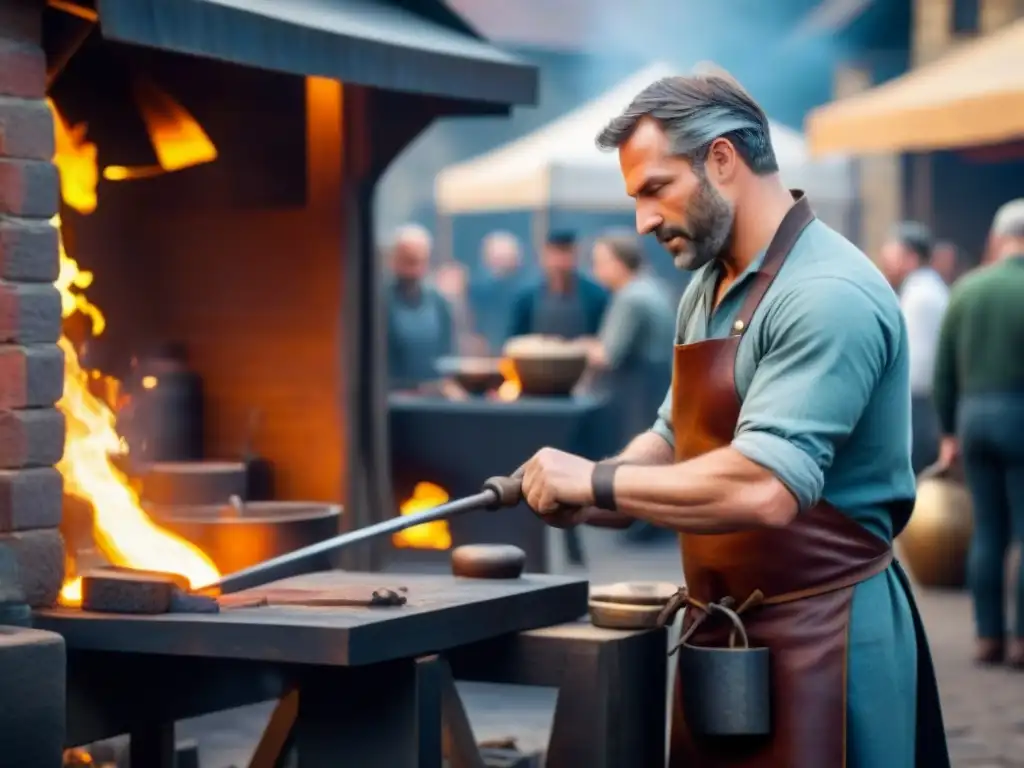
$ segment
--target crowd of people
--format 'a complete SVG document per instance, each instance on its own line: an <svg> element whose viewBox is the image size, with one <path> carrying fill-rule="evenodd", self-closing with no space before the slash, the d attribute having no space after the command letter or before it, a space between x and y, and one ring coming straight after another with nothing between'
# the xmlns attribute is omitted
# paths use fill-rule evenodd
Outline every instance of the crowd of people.
<svg viewBox="0 0 1024 768"><path fill-rule="evenodd" d="M639 240L634 233L612 230L597 236L590 252L590 269L584 271L577 237L571 232L551 232L537 258L538 271L525 265L521 245L509 232L493 232L482 241L481 273L471 280L464 264L450 260L432 267L432 239L423 227L406 225L394 234L389 250L391 277L388 290L389 373L392 389L407 390L435 386L440 378L437 361L450 356L497 356L510 338L532 335L554 336L579 341L587 348L591 371L588 385L622 401L616 412L623 439L648 426L669 385L671 348L674 335L675 311L669 290L648 270Z"/></svg>
<svg viewBox="0 0 1024 768"><path fill-rule="evenodd" d="M955 249L948 243L934 243L927 227L913 221L901 224L880 253L880 267L898 293L905 320L911 368L912 458L915 472L961 466L973 501L974 529L968 564L968 577L974 604L978 661L1024 668L1024 565L1018 564L1015 576L1014 625L1007 635L1005 580L1006 559L1012 544L1024 542L1024 387L1024 198L1005 204L994 217L987 250L979 265L961 274Z"/></svg>

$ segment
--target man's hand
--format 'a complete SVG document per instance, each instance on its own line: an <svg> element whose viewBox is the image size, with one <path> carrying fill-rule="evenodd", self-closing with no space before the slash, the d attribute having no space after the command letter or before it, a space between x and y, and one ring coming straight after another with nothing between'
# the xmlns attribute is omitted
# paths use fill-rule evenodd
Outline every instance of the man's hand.
<svg viewBox="0 0 1024 768"><path fill-rule="evenodd" d="M947 469L955 464L959 457L960 452L957 438L953 436L945 436L941 439L939 451L938 465L945 469Z"/></svg>
<svg viewBox="0 0 1024 768"><path fill-rule="evenodd" d="M551 448L544 448L539 451L520 468L523 478L523 495L531 509L543 516L560 513L564 516L569 506L578 512L583 507L593 504L592 479L594 463L581 457Z"/></svg>

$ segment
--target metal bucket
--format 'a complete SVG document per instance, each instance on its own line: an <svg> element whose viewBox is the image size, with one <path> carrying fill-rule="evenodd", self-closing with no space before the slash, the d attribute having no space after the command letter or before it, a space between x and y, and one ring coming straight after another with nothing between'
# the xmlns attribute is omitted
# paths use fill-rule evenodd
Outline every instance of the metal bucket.
<svg viewBox="0 0 1024 768"><path fill-rule="evenodd" d="M714 613L721 613L732 622L734 628L727 647L701 647L689 644L690 638L702 621L695 621L681 639L678 648L679 679L683 711L691 733L702 736L767 736L771 728L769 653L768 648L750 648L745 628L738 614L726 606L710 603L708 618Z"/></svg>

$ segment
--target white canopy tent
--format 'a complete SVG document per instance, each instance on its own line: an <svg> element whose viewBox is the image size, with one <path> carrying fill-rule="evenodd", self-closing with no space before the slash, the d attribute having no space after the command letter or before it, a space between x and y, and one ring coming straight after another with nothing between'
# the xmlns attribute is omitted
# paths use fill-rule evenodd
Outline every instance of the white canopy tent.
<svg viewBox="0 0 1024 768"><path fill-rule="evenodd" d="M567 209L594 211L631 211L634 203L625 193L616 155L598 150L594 138L610 119L623 110L641 89L657 79L679 73L677 68L662 62L645 68L594 100L526 136L476 158L446 168L435 178L435 203L441 216L492 211ZM851 164L844 158L811 159L801 133L772 122L770 132L783 179L790 187L805 189L821 216L828 209L847 209L855 197ZM839 227L834 215L825 216Z"/></svg>

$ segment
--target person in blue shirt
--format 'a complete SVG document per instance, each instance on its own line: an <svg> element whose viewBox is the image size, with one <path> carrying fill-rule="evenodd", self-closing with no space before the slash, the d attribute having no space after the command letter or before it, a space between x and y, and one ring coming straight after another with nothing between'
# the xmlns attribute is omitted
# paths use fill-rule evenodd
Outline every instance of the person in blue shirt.
<svg viewBox="0 0 1024 768"><path fill-rule="evenodd" d="M608 294L602 287L579 270L575 234L568 232L555 232L550 235L543 249L540 259L543 275L540 279L530 282L520 290L513 303L508 337L536 334L558 336L568 339L594 336L598 333L608 301Z"/></svg>
<svg viewBox="0 0 1024 768"><path fill-rule="evenodd" d="M387 286L386 305L387 309L388 367L390 387L397 390L417 389L424 384L439 378L436 368L436 360L454 353L455 347L452 311L446 299L427 280L432 248L432 237L423 227L406 224L393 235L390 251L391 278Z"/></svg>
<svg viewBox="0 0 1024 768"><path fill-rule="evenodd" d="M649 522L678 531L686 584L673 604L686 607L683 626L691 632L679 652L692 673L708 658L693 647L732 647L734 642L768 649L769 673L763 687L741 692L747 701L763 695L771 702L769 735L713 738L701 725L715 701L697 698L690 678L677 674L670 757L671 768L949 768L950 762L928 645L907 577L893 558L892 541L908 520L916 492L910 457L910 370L907 329L895 295L877 268L859 249L814 216L810 200L782 185L764 111L734 79L718 73L660 79L646 88L598 136L599 147L617 151L627 194L635 199L638 232L655 235L679 265L695 273L680 303L676 324L673 382L652 428L637 437L613 460L598 463L546 447L521 468L522 490L530 507L552 524ZM729 618L745 627L740 637Z"/></svg>

